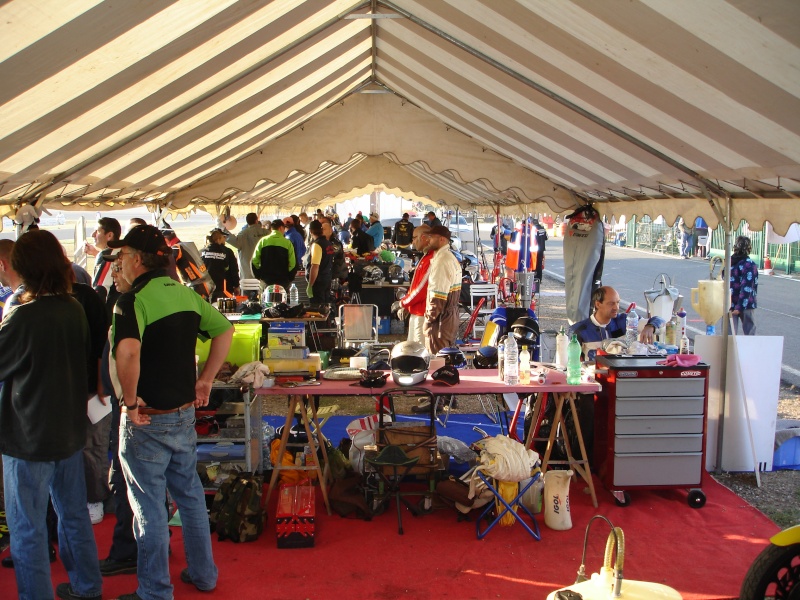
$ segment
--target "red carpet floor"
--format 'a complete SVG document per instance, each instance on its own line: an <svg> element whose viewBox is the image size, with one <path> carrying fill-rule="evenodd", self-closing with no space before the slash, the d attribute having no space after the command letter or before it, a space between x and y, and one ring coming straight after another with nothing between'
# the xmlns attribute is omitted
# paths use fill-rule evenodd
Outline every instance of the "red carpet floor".
<svg viewBox="0 0 800 600"><path fill-rule="evenodd" d="M539 518L543 540L536 542L519 526L494 528L484 540L476 540L475 522L457 522L455 513L444 509L414 519L407 511L404 516L405 536L398 536L394 506L368 523L326 515L318 493L317 501L316 547L309 549L277 550L275 541L273 493L267 530L259 540L248 545L214 541L214 550L220 573L218 588L211 594L202 594L178 580L185 563L179 527L174 530L170 565L176 598L251 599L383 599L540 599L556 588L573 583L580 561L585 526L592 515L600 513L624 530L626 544L624 575L628 579L658 582L674 587L688 600L735 599L748 566L778 528L762 514L709 477L703 486L709 502L701 510L688 507L685 490L632 491L632 504L624 508L616 506L611 495L596 482L600 507L594 510L583 483L573 482L571 490L572 530L561 532L549 530ZM586 565L588 573L597 572L602 564L608 528L598 520L593 525ZM112 598L136 589L136 577L130 575L105 578L103 598ZM95 530L101 558L108 553L114 518L109 516ZM0 568L0 596L8 598L17 596L13 571ZM60 560L52 566L53 584L67 580Z"/></svg>

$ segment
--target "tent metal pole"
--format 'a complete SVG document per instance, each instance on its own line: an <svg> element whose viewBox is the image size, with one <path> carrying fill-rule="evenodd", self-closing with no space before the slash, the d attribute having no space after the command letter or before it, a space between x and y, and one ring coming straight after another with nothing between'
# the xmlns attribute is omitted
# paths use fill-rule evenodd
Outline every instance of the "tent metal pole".
<svg viewBox="0 0 800 600"><path fill-rule="evenodd" d="M732 200L728 196L726 205L725 234L725 256L723 273L724 277L724 305L725 309L722 321L722 348L721 361L722 369L720 402L718 420L718 429L716 463L715 471L718 475L722 470L722 458L725 409L727 401L727 377L729 330L730 290L731 245L732 231Z"/></svg>

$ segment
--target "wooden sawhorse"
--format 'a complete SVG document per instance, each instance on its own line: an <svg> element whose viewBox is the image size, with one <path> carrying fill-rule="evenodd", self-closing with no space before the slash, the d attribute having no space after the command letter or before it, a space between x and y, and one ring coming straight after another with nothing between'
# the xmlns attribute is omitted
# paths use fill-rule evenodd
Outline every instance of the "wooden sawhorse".
<svg viewBox="0 0 800 600"><path fill-rule="evenodd" d="M320 485L322 495L328 514L332 514L327 491L327 475L329 471L329 465L327 453L324 442L324 438L320 437L321 441L319 445L322 455L322 466L318 459L318 446L312 435L313 431L320 432L320 426L314 401L310 398L306 404L304 395L290 394L289 399L289 405L278 451L278 464L274 465L264 505L268 505L273 490L277 482L280 470L291 470L316 471ZM282 466L282 458L288 444L288 439L293 419L296 413L300 415L302 424L308 437L308 444L314 459L314 465L308 466ZM307 403L311 408L312 415L309 419Z"/></svg>
<svg viewBox="0 0 800 600"><path fill-rule="evenodd" d="M577 395L573 392L561 392L555 393L554 400L556 405L554 421L551 425L545 453L542 459L541 472L545 474L549 465L567 465L587 483L594 507L598 508L598 504L579 420L574 402ZM544 441L544 438L534 437L540 426L546 404L547 393L539 393L536 398L532 414L531 424L525 444L525 448L531 448L533 441ZM575 457L572 450L566 430L564 413L565 403L571 412L579 446L579 456ZM551 461L550 457L555 443L559 437L563 440L568 460Z"/></svg>

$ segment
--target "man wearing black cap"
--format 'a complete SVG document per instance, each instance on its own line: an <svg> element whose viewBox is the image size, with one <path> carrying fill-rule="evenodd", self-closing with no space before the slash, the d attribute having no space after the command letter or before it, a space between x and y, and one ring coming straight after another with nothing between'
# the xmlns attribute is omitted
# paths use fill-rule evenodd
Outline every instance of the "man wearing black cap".
<svg viewBox="0 0 800 600"><path fill-rule="evenodd" d="M458 309L462 277L461 266L449 247L450 231L442 225L431 227L429 235L428 251L433 251L429 273L425 320L423 330L426 346L430 353L436 354L443 348L455 345L459 322L459 313Z"/></svg>
<svg viewBox="0 0 800 600"><path fill-rule="evenodd" d="M136 593L120 596L126 600L173 597L168 564L169 536L163 500L168 489L180 511L188 568L182 571L180 580L201 590L210 590L216 587L218 573L212 554L203 489L196 472L195 408L207 405L213 380L226 356L234 330L225 318L193 291L169 278L165 271L170 250L158 229L151 226L136 226L122 240L109 244L119 248L122 276L132 285L131 290L121 295L115 307L111 338L112 357L111 370L115 391L122 408L120 428L120 458L134 514L134 532L139 550L137 568L139 587ZM212 338L208 359L200 375L196 378L195 345L198 335Z"/></svg>

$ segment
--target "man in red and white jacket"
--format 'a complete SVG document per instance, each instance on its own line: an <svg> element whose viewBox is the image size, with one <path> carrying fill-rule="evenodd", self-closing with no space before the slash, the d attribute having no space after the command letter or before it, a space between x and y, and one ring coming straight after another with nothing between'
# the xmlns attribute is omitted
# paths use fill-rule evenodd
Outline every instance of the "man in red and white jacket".
<svg viewBox="0 0 800 600"><path fill-rule="evenodd" d="M423 329L427 298L429 269L434 252L430 251L425 253L417 265L407 294L393 306L393 312L396 312L398 319L403 319L410 314L408 340L424 344ZM422 224L414 229L411 243L416 251L424 252L429 242L430 226Z"/></svg>

